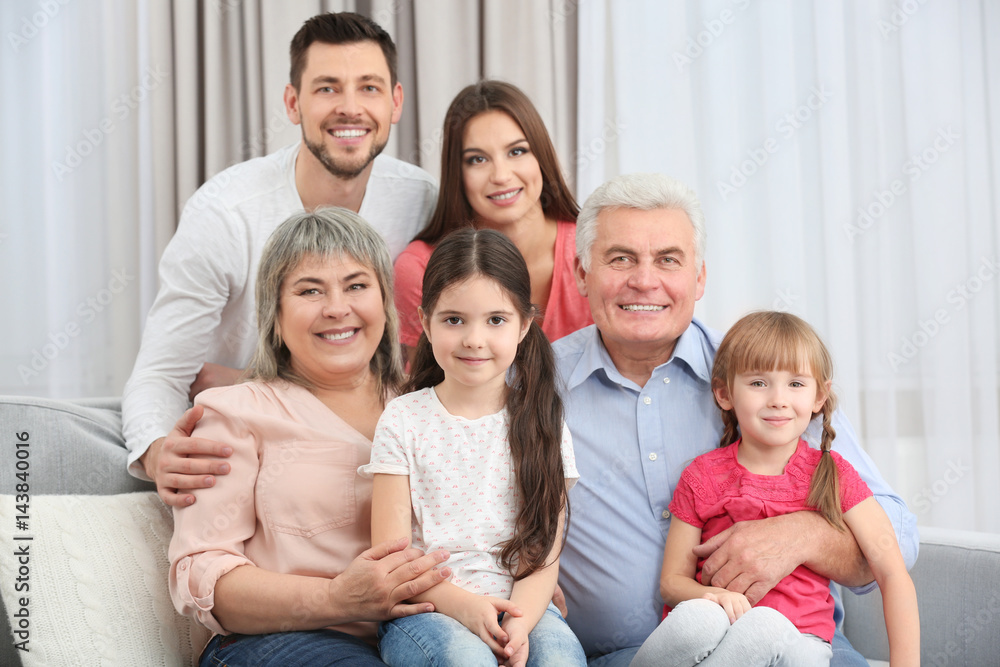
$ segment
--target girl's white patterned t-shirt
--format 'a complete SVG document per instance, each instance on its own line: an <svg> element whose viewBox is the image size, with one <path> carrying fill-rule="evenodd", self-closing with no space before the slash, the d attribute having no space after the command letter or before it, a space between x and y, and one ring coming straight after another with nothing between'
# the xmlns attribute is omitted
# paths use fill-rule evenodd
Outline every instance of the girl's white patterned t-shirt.
<svg viewBox="0 0 1000 667"><path fill-rule="evenodd" d="M395 398L386 407L377 426L370 463L358 469L360 474L368 478L376 473L409 475L412 516L412 545L427 552L443 548L452 554L447 565L453 570L452 582L466 590L478 594L509 598L514 577L498 563L501 543L511 538L520 501L512 467L505 410L474 420L451 415L441 403L431 387ZM569 430L564 423L561 446L564 474L570 485L578 478Z"/></svg>

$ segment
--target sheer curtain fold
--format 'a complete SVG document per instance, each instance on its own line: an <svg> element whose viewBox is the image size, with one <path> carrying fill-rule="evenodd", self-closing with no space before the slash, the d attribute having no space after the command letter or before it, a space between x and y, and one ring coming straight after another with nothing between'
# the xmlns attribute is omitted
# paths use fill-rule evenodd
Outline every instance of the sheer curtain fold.
<svg viewBox="0 0 1000 667"><path fill-rule="evenodd" d="M897 2L686 2L658 5L597 0L580 4L579 142L617 113L629 128L612 150L577 171L582 195L608 177L631 171L662 171L683 179L697 189L709 222L708 288L697 314L722 330L748 309L773 308L794 311L815 324L830 345L837 365L836 388L869 453L924 525L999 531L1000 520L985 510L999 501L995 480L1000 472L1000 429L997 422L1000 258L997 235L997 82L1000 11L990 2L921 4L900 19ZM642 72L642 86L625 86L627 72ZM630 132L634 123L650 136L641 142ZM659 123L645 114L655 108Z"/></svg>

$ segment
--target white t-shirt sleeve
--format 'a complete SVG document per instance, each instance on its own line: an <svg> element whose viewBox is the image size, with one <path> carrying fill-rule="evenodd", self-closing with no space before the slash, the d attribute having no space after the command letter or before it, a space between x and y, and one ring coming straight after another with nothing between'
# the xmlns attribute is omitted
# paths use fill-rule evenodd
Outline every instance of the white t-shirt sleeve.
<svg viewBox="0 0 1000 667"><path fill-rule="evenodd" d="M575 456L573 448L572 439L569 428L564 421L562 431L561 452L563 461L564 475L567 481L567 489L571 489L576 483L580 476L577 470L575 462Z"/></svg>
<svg viewBox="0 0 1000 667"><path fill-rule="evenodd" d="M372 449L370 462L358 468L358 474L363 477L370 478L377 474L410 475L410 461L406 439L406 426L403 416L394 401L390 401L379 420L377 425Z"/></svg>

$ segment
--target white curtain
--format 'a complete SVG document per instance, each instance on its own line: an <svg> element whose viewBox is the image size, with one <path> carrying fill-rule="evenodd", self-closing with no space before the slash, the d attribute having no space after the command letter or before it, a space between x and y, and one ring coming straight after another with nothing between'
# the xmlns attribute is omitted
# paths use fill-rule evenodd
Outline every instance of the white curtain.
<svg viewBox="0 0 1000 667"><path fill-rule="evenodd" d="M0 3L0 82L5 93L0 113L0 309L5 325L0 337L0 393L60 397L112 396L120 394L137 352L145 315L157 291L157 260L174 231L181 207L203 182L226 167L299 140L300 130L286 119L282 99L289 69L288 46L304 20L323 11L353 10L372 17L396 38L405 97L403 121L393 131L387 153L422 165L437 176L443 113L456 91L486 75L518 83L537 104L563 155L570 155L575 137L575 67L571 46L577 25L555 5L528 0L200 0L11 0ZM519 57L509 57L511 45L516 43Z"/></svg>
<svg viewBox="0 0 1000 667"><path fill-rule="evenodd" d="M355 9L376 19L396 38L407 103L388 150L437 174L441 119L453 93L482 76L502 77L523 87L539 108L581 200L600 182L621 172L647 170L673 174L697 188L709 219L709 288L697 314L720 330L754 307L785 308L805 316L824 333L838 364L837 391L872 457L925 524L1000 531L995 480L1000 476L997 343L1000 252L996 221L1000 143L1000 6L989 0L840 0L714 0L665 3L651 0L384 0L325 2L318 0L16 0L0 3L0 79L5 95L0 111L0 292L0 393L64 397L118 395L131 369L146 312L156 291L156 261L173 232L181 205L205 179L230 165L297 140L299 130L286 120L280 96L287 79L289 41L304 19L323 10Z"/></svg>
<svg viewBox="0 0 1000 667"><path fill-rule="evenodd" d="M750 309L773 308L800 313L823 333L836 360L835 388L867 451L923 524L1000 532L998 389L1000 246L997 224L1000 152L1000 6L993 1L723 0L681 2L582 0L579 5L578 146L590 158L577 162L580 199L609 177L631 171L658 171L675 176L695 187L706 211L709 234L707 290L696 315L721 330Z"/></svg>

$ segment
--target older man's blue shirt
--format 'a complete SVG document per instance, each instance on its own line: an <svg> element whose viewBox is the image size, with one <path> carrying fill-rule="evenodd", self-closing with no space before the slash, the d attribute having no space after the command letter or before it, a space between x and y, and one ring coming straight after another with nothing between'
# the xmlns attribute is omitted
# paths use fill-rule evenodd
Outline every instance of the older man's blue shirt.
<svg viewBox="0 0 1000 667"><path fill-rule="evenodd" d="M560 584L566 595L570 613L568 620L589 655L603 654L623 648L639 646L659 623L664 605L658 591L663 548L670 521L667 507L683 469L697 456L719 445L723 426L710 389L710 371L721 336L695 319L677 342L671 359L656 368L643 388L619 374L593 325L557 341L554 347L580 479L570 493L572 515L568 539L561 558ZM833 419L837 434L834 448L857 469L893 522L908 568L915 561L918 539L914 517L881 477L844 416L838 411ZM815 446L819 441L819 420L812 423L805 439ZM838 600L836 617L839 622L842 610Z"/></svg>

